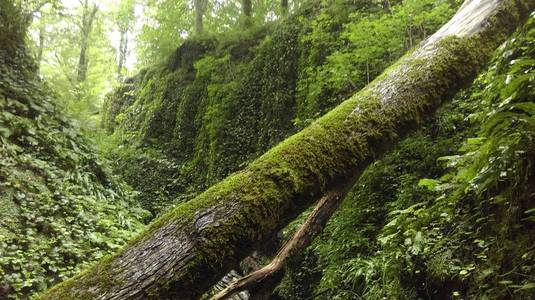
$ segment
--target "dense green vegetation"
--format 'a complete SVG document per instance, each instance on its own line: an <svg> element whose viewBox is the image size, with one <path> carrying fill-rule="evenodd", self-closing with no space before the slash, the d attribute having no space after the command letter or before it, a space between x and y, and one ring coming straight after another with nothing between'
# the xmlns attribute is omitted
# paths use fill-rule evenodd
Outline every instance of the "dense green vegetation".
<svg viewBox="0 0 535 300"><path fill-rule="evenodd" d="M278 291L285 299L307 299L313 295L321 293L320 299L480 299L532 299L534 292L533 269L535 265L533 247L530 237L533 233L533 176L535 109L533 82L535 74L534 50L535 36L535 17L525 27L497 51L494 61L470 88L459 94L434 117L430 117L422 129L408 137L394 150L368 169L315 245L294 262L284 285Z"/></svg>
<svg viewBox="0 0 535 300"><path fill-rule="evenodd" d="M144 207L156 213L171 203L176 203L187 199L240 168L288 135L297 131L341 102L372 79L413 45L434 31L452 15L454 10L448 1L408 1L389 7L364 1L355 3L343 1L333 5L323 5L313 2L303 6L295 15L274 26L253 27L246 31L199 37L188 40L173 53L166 62L143 70L119 89L104 103L103 126L113 134L105 151L117 164L116 168L140 193Z"/></svg>
<svg viewBox="0 0 535 300"><path fill-rule="evenodd" d="M369 0L253 1L251 12L246 9L248 1L166 0L79 1L0 1L0 207L0 299L25 299L75 274L105 256L117 252L154 217L190 199L244 166L290 135L301 130L356 92L448 21L462 2L449 0ZM532 12L528 23L495 52L494 59L471 86L467 87L434 115L427 116L419 129L365 171L321 236L303 253L293 258L271 299L532 299L535 294L535 247L529 236L534 235L535 81L535 18ZM269 247L277 248L301 223L306 213L282 231ZM274 251L261 251L256 263L269 261Z"/></svg>
<svg viewBox="0 0 535 300"><path fill-rule="evenodd" d="M0 212L0 298L24 298L71 276L89 264L109 253L115 252L140 230L149 213L140 207L136 198L137 194L122 181L112 176L106 162L97 157L96 151L80 133L78 128L58 110L55 99L49 89L36 75L36 67L21 44L23 35L7 36L0 33L2 45L6 42L13 48L1 47L0 56L0 204L2 208ZM1 10L2 25L7 19L14 27L18 23L17 16L8 5L2 3ZM1 32L7 31L5 27L1 27Z"/></svg>

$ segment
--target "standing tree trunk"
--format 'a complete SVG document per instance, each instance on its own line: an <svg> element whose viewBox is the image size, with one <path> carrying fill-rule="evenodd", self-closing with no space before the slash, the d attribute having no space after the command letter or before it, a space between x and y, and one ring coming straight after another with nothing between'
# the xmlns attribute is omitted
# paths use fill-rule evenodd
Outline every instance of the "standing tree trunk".
<svg viewBox="0 0 535 300"><path fill-rule="evenodd" d="M413 39L412 26L410 22L409 25L406 29L407 34L408 38L408 41L406 49L411 49L413 46Z"/></svg>
<svg viewBox="0 0 535 300"><path fill-rule="evenodd" d="M117 69L117 78L121 81L123 77L123 71L126 60L128 49L128 28L126 27L120 29L120 36L119 53Z"/></svg>
<svg viewBox="0 0 535 300"><path fill-rule="evenodd" d="M369 61L367 58L366 63L366 70L367 80L367 84L371 83L370 82L370 74Z"/></svg>
<svg viewBox="0 0 535 300"><path fill-rule="evenodd" d="M135 25L135 10L136 0L122 0L114 17L114 19L120 35L119 45L117 53L117 80L122 81L124 74L123 74L128 53L129 32Z"/></svg>
<svg viewBox="0 0 535 300"><path fill-rule="evenodd" d="M85 81L87 77L88 64L88 60L87 53L89 46L89 41L90 35L92 30L95 17L98 10L98 6L94 3L92 7L89 6L88 0L85 0L83 7L81 24L80 29L80 53L77 72L77 79L78 83Z"/></svg>
<svg viewBox="0 0 535 300"><path fill-rule="evenodd" d="M288 4L288 0L281 0L281 11L283 16L286 16L288 13L289 9Z"/></svg>
<svg viewBox="0 0 535 300"><path fill-rule="evenodd" d="M252 4L251 0L242 0L242 11L244 16L247 17L251 17L252 9Z"/></svg>
<svg viewBox="0 0 535 300"><path fill-rule="evenodd" d="M45 40L45 31L44 24L41 24L39 27L39 36L37 52L36 59L36 65L39 70L43 57Z"/></svg>
<svg viewBox="0 0 535 300"><path fill-rule="evenodd" d="M41 295L41 299L197 299L223 275L233 268L256 247L268 239L325 192L339 186L351 185L361 172L382 154L400 140L401 136L419 125L426 115L433 113L440 105L473 80L477 73L488 61L493 51L528 15L535 5L533 0L472 0L466 2L459 11L446 25L370 84L308 127L284 141L253 162L243 170L230 176L190 201L180 205L151 224L144 234L131 242L119 253Z"/></svg>
<svg viewBox="0 0 535 300"><path fill-rule="evenodd" d="M243 24L245 27L249 27L251 25L252 21L251 19L252 15L252 4L251 0L242 0L242 8L243 20Z"/></svg>
<svg viewBox="0 0 535 300"><path fill-rule="evenodd" d="M198 36L204 32L204 26L203 19L205 12L207 4L207 0L194 0L195 16L195 25L194 30L195 28L195 32Z"/></svg>

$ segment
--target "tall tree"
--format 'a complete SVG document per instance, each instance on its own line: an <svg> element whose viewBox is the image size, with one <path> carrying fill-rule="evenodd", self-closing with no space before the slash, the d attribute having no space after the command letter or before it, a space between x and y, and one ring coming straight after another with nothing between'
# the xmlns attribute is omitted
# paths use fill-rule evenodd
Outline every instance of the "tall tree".
<svg viewBox="0 0 535 300"><path fill-rule="evenodd" d="M85 0L78 3L72 3L58 10L50 5L41 10L32 23L29 30L29 42L37 60L41 57L39 65L40 73L56 90L56 102L60 102L65 112L71 117L77 119L84 128L93 128L97 122L95 117L104 94L108 92L109 85L116 77L116 68L111 66L116 66L117 60L110 36L115 23L116 10L110 5L103 10L99 9L92 18L90 34L83 26L84 6ZM85 9L86 13L85 19L87 20L87 11L91 12L94 7L89 0ZM78 81L79 73L83 71L82 81ZM84 67L80 67L81 53L82 60Z"/></svg>
<svg viewBox="0 0 535 300"><path fill-rule="evenodd" d="M65 9L60 1L54 0L45 0L41 1L28 1L19 9L23 14L23 21L27 29L30 33L30 43L34 45L32 49L35 54L35 62L37 67L39 68L45 55L45 49L52 38L47 29L53 22L57 22L59 21L58 17L62 15Z"/></svg>
<svg viewBox="0 0 535 300"><path fill-rule="evenodd" d="M44 50L45 44L45 27L44 23L39 25L38 34L38 40L36 58L36 62L38 68L42 62Z"/></svg>
<svg viewBox="0 0 535 300"><path fill-rule="evenodd" d="M243 26L247 27L251 25L252 21L252 4L251 0L242 0L242 10Z"/></svg>
<svg viewBox="0 0 535 300"><path fill-rule="evenodd" d="M118 50L117 75L118 79L120 80L123 76L123 71L128 51L128 28L120 28L120 42Z"/></svg>
<svg viewBox="0 0 535 300"><path fill-rule="evenodd" d="M242 0L242 11L244 16L247 17L251 17L252 9L252 4L251 0Z"/></svg>
<svg viewBox="0 0 535 300"><path fill-rule="evenodd" d="M287 15L289 7L288 6L288 0L281 0L281 11L283 16Z"/></svg>
<svg viewBox="0 0 535 300"><path fill-rule="evenodd" d="M99 8L96 3L90 4L88 0L84 0L82 7L82 13L80 27L80 53L78 62L77 75L77 81L81 82L85 81L87 77L88 61L88 55L87 55L89 44L90 35L93 28L93 23Z"/></svg>
<svg viewBox="0 0 535 300"><path fill-rule="evenodd" d="M42 295L40 299L196 299L251 251L287 224L292 218L325 193L353 183L368 165L399 140L404 133L420 124L426 115L434 112L440 104L473 79L479 70L488 60L493 51L525 18L535 6L532 0L502 0L490 1L468 0L458 13L441 29L372 83L304 130L286 140L252 163L242 171L234 174L190 201L180 205L153 223L144 234L132 242L117 255L100 263L76 277L61 284Z"/></svg>
<svg viewBox="0 0 535 300"><path fill-rule="evenodd" d="M117 77L120 81L122 78L125 64L128 53L129 33L135 25L135 0L124 0L120 2L115 18L115 21L119 32L120 38L118 47L117 52Z"/></svg>
<svg viewBox="0 0 535 300"><path fill-rule="evenodd" d="M174 51L181 43L188 34L195 31L195 25L196 7L192 8L189 2L184 0L144 0L143 13L144 17L147 21L143 25L136 41L136 47L138 62L140 66L145 66L166 57ZM206 0L194 0L197 1L208 1ZM197 4L193 2L194 6Z"/></svg>
<svg viewBox="0 0 535 300"><path fill-rule="evenodd" d="M194 0L195 16L195 24L194 29L196 34L202 34L204 31L204 22L203 20L207 5L208 0Z"/></svg>

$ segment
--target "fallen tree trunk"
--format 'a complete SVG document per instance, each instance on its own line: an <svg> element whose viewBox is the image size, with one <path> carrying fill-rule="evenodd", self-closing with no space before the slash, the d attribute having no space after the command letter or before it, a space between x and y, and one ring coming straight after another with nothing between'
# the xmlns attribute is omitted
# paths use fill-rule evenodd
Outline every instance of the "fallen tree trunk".
<svg viewBox="0 0 535 300"><path fill-rule="evenodd" d="M398 141L403 134L420 124L425 115L433 112L443 102L472 81L478 71L488 60L492 52L525 18L535 6L535 0L472 0L466 2L450 22L361 91L299 133L289 138L256 160L243 170L232 175L192 200L177 207L151 224L146 232L114 256L104 260L76 277L58 285L42 295L40 299L196 299L257 246L283 227L322 194L336 186L350 185L367 166Z"/></svg>

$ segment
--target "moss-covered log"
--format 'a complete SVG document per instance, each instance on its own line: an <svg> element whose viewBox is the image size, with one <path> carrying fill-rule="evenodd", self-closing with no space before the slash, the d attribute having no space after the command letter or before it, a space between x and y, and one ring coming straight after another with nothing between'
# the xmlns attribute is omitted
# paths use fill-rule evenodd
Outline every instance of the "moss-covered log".
<svg viewBox="0 0 535 300"><path fill-rule="evenodd" d="M426 114L430 114L442 103L471 81L496 47L516 28L535 6L535 2L530 0L473 0L466 2L450 22L364 89L301 132L289 138L256 160L243 170L230 176L191 201L179 206L154 222L145 233L116 255L101 262L85 272L55 287L41 296L41 299L196 299L260 243L272 235L325 191L351 180L399 139L404 133L418 125Z"/></svg>

